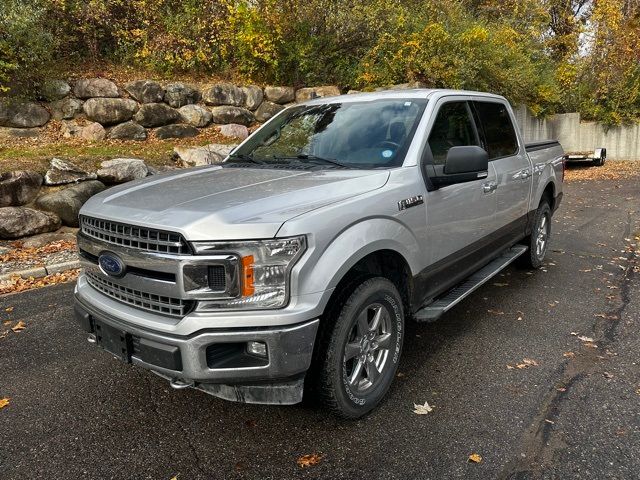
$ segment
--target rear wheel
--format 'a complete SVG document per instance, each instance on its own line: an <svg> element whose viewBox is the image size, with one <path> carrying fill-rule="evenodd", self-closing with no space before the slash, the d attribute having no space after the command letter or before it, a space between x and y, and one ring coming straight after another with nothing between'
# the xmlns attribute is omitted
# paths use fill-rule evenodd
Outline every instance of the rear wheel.
<svg viewBox="0 0 640 480"><path fill-rule="evenodd" d="M551 231L551 210L548 202L545 197L541 202L535 214L533 229L531 234L526 238L524 242L528 247L528 251L520 257L520 262L523 266L536 269L542 266L548 247Z"/></svg>
<svg viewBox="0 0 640 480"><path fill-rule="evenodd" d="M327 331L320 348L317 367L320 371L317 380L316 390L322 403L338 415L345 418L358 418L369 412L379 404L389 389L395 375L400 357L404 333L404 315L402 301L399 293L393 282L381 277L374 277L364 281L357 286L342 305L337 307L334 311L335 318L325 318Z"/></svg>

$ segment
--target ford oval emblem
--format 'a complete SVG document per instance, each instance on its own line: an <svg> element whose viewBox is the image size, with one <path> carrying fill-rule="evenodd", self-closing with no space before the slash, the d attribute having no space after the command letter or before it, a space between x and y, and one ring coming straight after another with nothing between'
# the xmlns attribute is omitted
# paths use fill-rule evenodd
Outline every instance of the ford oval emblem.
<svg viewBox="0 0 640 480"><path fill-rule="evenodd" d="M126 270L126 266L120 258L114 254L109 252L103 252L98 258L98 264L102 272L107 275L113 277L120 278L125 275Z"/></svg>

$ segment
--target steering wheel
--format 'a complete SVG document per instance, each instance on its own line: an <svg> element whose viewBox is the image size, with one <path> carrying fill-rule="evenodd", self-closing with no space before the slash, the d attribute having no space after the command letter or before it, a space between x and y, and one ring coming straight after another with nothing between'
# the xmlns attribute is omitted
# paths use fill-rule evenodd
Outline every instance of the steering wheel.
<svg viewBox="0 0 640 480"><path fill-rule="evenodd" d="M386 147L394 149L399 149L400 145L397 143L389 140L385 140L383 141L378 143L374 145L374 148L384 148Z"/></svg>

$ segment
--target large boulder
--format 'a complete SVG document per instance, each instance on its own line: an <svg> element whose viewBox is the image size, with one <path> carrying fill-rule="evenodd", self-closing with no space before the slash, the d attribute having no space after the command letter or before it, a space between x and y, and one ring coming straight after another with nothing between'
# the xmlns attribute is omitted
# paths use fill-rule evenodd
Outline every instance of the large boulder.
<svg viewBox="0 0 640 480"><path fill-rule="evenodd" d="M0 138L6 138L10 139L15 138L37 138L41 132L42 129L38 128L16 128L0 127Z"/></svg>
<svg viewBox="0 0 640 480"><path fill-rule="evenodd" d="M82 111L83 101L75 98L65 98L53 102L49 104L51 115L54 120L72 119Z"/></svg>
<svg viewBox="0 0 640 480"><path fill-rule="evenodd" d="M145 128L138 124L132 121L129 121L115 126L111 128L108 134L109 139L142 141L147 139L147 132Z"/></svg>
<svg viewBox="0 0 640 480"><path fill-rule="evenodd" d="M83 110L88 118L103 125L111 125L124 122L130 120L138 109L138 103L131 99L109 98L92 98L83 103Z"/></svg>
<svg viewBox="0 0 640 480"><path fill-rule="evenodd" d="M205 127L211 123L213 117L211 112L207 109L201 106L191 104L183 106L178 110L183 119L189 124L199 128Z"/></svg>
<svg viewBox="0 0 640 480"><path fill-rule="evenodd" d="M70 162L57 158L53 158L50 162L50 167L47 171L44 178L44 185L60 185L79 182L89 180L95 180L97 177L95 173L86 172L76 165Z"/></svg>
<svg viewBox="0 0 640 480"><path fill-rule="evenodd" d="M319 87L315 87L303 88L296 91L295 96L295 102L304 102L316 98L328 97L341 95L340 89L336 86L321 86Z"/></svg>
<svg viewBox="0 0 640 480"><path fill-rule="evenodd" d="M50 115L47 109L36 103L30 102L10 101L0 101L0 126L23 128L30 128L43 126L49 121Z"/></svg>
<svg viewBox="0 0 640 480"><path fill-rule="evenodd" d="M53 213L41 211L25 207L4 207L0 209L0 239L14 239L32 235L54 231L60 228L61 222L59 217Z"/></svg>
<svg viewBox="0 0 640 480"><path fill-rule="evenodd" d="M294 101L295 97L295 90L293 87L279 86L267 86L264 91L264 95L266 99L274 103L281 104L285 104Z"/></svg>
<svg viewBox="0 0 640 480"><path fill-rule="evenodd" d="M252 111L256 110L260 105L264 98L264 94L262 88L254 85L242 87L243 94L245 99L244 103L244 107Z"/></svg>
<svg viewBox="0 0 640 480"><path fill-rule="evenodd" d="M182 83L175 83L167 85L164 97L164 102L174 108L179 108L185 105L197 103L200 100L201 96L200 92L196 89Z"/></svg>
<svg viewBox="0 0 640 480"><path fill-rule="evenodd" d="M241 106L244 104L244 93L242 89L232 84L226 83L222 83L213 86L204 92L203 99L206 104L216 106L220 105Z"/></svg>
<svg viewBox="0 0 640 480"><path fill-rule="evenodd" d="M43 195L36 200L35 205L38 209L53 213L59 217L64 225L75 227L79 227L78 216L79 210L86 201L92 196L100 192L106 188L102 182L96 180L92 180L71 186L67 188Z"/></svg>
<svg viewBox="0 0 640 480"><path fill-rule="evenodd" d="M49 101L53 101L61 99L65 97L70 93L71 89L70 85L67 82L57 79L47 81L40 87L39 92L39 96L43 99Z"/></svg>
<svg viewBox="0 0 640 480"><path fill-rule="evenodd" d="M269 101L263 101L259 108L255 111L254 115L256 120L261 123L265 122L274 116L286 107Z"/></svg>
<svg viewBox="0 0 640 480"><path fill-rule="evenodd" d="M43 181L43 177L39 173L27 171L11 171L13 172L0 173L0 207L15 206L25 205L35 199L39 191Z"/></svg>
<svg viewBox="0 0 640 480"><path fill-rule="evenodd" d="M226 137L235 138L242 140L246 139L249 135L249 131L247 127L243 125L235 124L227 124L221 126L219 130L222 135Z"/></svg>
<svg viewBox="0 0 640 480"><path fill-rule="evenodd" d="M83 129L83 126L79 124L75 121L63 121L61 125L61 133L64 138L71 138L80 137Z"/></svg>
<svg viewBox="0 0 640 480"><path fill-rule="evenodd" d="M190 125L182 124L174 124L172 125L168 125L158 128L155 132L155 137L159 139L182 138L186 138L198 136L199 132L197 128Z"/></svg>
<svg viewBox="0 0 640 480"><path fill-rule="evenodd" d="M218 106L211 109L214 123L221 124L235 123L247 126L250 126L255 120L252 112L244 108L231 106Z"/></svg>
<svg viewBox="0 0 640 480"><path fill-rule="evenodd" d="M164 88L156 82L148 80L140 80L128 83L125 87L125 91L136 100L141 103L158 103L163 101L165 93Z"/></svg>
<svg viewBox="0 0 640 480"><path fill-rule="evenodd" d="M143 160L130 158L116 158L118 159L107 160L102 162L100 168L97 172L98 179L105 183L109 184L126 182L146 177L148 173L148 169Z"/></svg>
<svg viewBox="0 0 640 480"><path fill-rule="evenodd" d="M178 122L181 118L178 111L162 103L150 103L142 105L134 117L135 121L144 127L153 128Z"/></svg>
<svg viewBox="0 0 640 480"><path fill-rule="evenodd" d="M114 98L120 96L117 85L109 80L102 78L94 78L92 79L81 79L76 82L73 89L74 95L79 98L85 99L97 97L103 97Z"/></svg>
<svg viewBox="0 0 640 480"><path fill-rule="evenodd" d="M175 147L173 156L180 166L185 167L190 167L201 166L219 163L226 158L229 154L237 145L214 144L210 144L205 146L189 148L190 147Z"/></svg>
<svg viewBox="0 0 640 480"><path fill-rule="evenodd" d="M92 122L82 128L79 135L82 139L90 141L100 141L105 139L106 135L106 130L101 124L96 122Z"/></svg>

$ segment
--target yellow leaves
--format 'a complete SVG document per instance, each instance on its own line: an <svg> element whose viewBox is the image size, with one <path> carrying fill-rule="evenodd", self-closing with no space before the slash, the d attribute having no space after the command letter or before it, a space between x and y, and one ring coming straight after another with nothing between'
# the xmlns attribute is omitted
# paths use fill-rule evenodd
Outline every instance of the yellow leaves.
<svg viewBox="0 0 640 480"><path fill-rule="evenodd" d="M25 329L26 328L26 324L22 321L19 321L17 324L12 327L11 328L12 331L16 333L17 333Z"/></svg>
<svg viewBox="0 0 640 480"><path fill-rule="evenodd" d="M9 307L5 308L5 312L8 313L9 313L13 312L14 308L12 305L11 307Z"/></svg>
<svg viewBox="0 0 640 480"><path fill-rule="evenodd" d="M316 453L311 454L302 456L297 459L297 465L301 468L307 468L319 464L322 459L324 455Z"/></svg>
<svg viewBox="0 0 640 480"><path fill-rule="evenodd" d="M0 410L4 408L9 405L10 401L10 399L6 397L0 399Z"/></svg>
<svg viewBox="0 0 640 480"><path fill-rule="evenodd" d="M515 365L516 366L507 365L508 370L509 369L525 369L531 367L537 366L539 365L535 360L527 358L524 358L522 362Z"/></svg>
<svg viewBox="0 0 640 480"><path fill-rule="evenodd" d="M469 455L468 460L469 462L474 463L481 463L483 459L482 456L477 453L473 453Z"/></svg>
<svg viewBox="0 0 640 480"><path fill-rule="evenodd" d="M0 282L0 295L3 294L20 292L32 289L63 283L77 279L80 269L67 270L69 271L48 275L37 279L32 277L24 279L17 275L6 281Z"/></svg>
<svg viewBox="0 0 640 480"><path fill-rule="evenodd" d="M425 401L425 403L421 405L419 404L414 404L414 408L413 413L420 415L424 415L429 413L433 411L433 407L428 404L429 403Z"/></svg>

